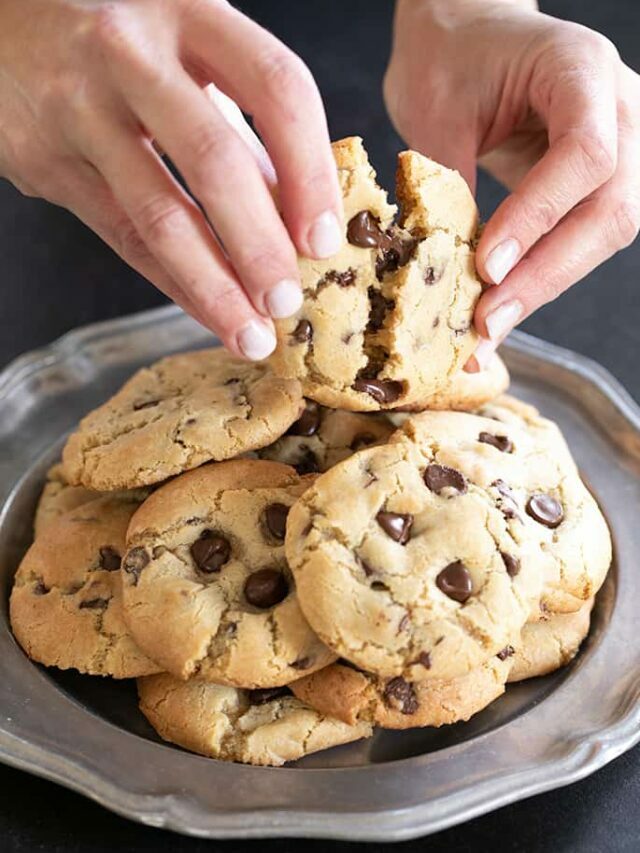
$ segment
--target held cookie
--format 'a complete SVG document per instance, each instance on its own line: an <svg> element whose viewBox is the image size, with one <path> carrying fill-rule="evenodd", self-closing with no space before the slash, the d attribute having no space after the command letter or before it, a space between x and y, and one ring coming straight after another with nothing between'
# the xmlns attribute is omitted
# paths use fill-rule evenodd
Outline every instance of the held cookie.
<svg viewBox="0 0 640 853"><path fill-rule="evenodd" d="M271 445L257 452L258 457L291 465L301 475L325 471L362 448L385 442L396 429L386 413L360 413L326 408L311 400L307 400L302 416L289 428L286 434Z"/></svg>
<svg viewBox="0 0 640 853"><path fill-rule="evenodd" d="M123 559L125 617L137 642L169 672L184 679L195 675L202 680L242 687L257 688L278 686L324 666L336 658L313 633L299 607L295 586L283 551L288 510L309 484L288 466L268 461L244 459L205 466L178 478L154 492L131 521L127 537L127 553Z"/></svg>
<svg viewBox="0 0 640 853"><path fill-rule="evenodd" d="M299 382L275 377L265 363L250 363L233 357L221 348L217 348L170 356L138 372L109 401L86 416L69 439L63 453L64 473L69 482L98 490L112 490L153 484L212 460L223 460L266 445L282 435L300 413L302 402Z"/></svg>
<svg viewBox="0 0 640 853"><path fill-rule="evenodd" d="M612 560L611 539L607 524L595 500L582 481L564 437L556 424L542 417L534 407L508 395L503 396L479 410L495 422L491 432L508 437L519 431L527 437L529 448L525 465L519 470L512 465L513 458L507 454L499 457L502 464L500 479L505 505L512 503L514 536L518 528L527 528L539 541L541 566L544 580L539 613L532 613L530 621L545 617L548 613L577 611L599 591Z"/></svg>
<svg viewBox="0 0 640 853"><path fill-rule="evenodd" d="M547 620L525 625L520 641L512 659L513 663L508 679L510 683L548 674L568 664L576 655L590 628L590 618L594 600L590 599L578 610L571 613L551 614Z"/></svg>
<svg viewBox="0 0 640 853"><path fill-rule="evenodd" d="M362 411L393 408L419 402L424 405L446 385L474 351L477 338L470 321L482 287L475 273L474 242L479 221L475 201L462 177L410 150L398 155L397 194L403 211L397 225L392 223L396 208L387 203L386 193L378 187L360 138L349 138L333 144L344 204L345 242L337 255L327 260L299 259L305 300L296 317L277 322L278 347L272 358L273 368L281 375L301 379L305 395L331 407Z"/></svg>
<svg viewBox="0 0 640 853"><path fill-rule="evenodd" d="M10 601L10 616L13 633L30 658L46 665L66 669L73 668L87 674L129 678L161 671L159 667L140 650L132 638L123 619L120 568L128 522L139 505L136 501L105 497L82 505L46 527L24 557L17 571Z"/></svg>
<svg viewBox="0 0 640 853"><path fill-rule="evenodd" d="M361 451L319 477L292 509L287 526L286 553L296 581L301 606L313 629L335 653L365 670L386 677L402 676L408 681L454 678L478 667L516 637L539 597L541 580L532 550L526 541L515 537L490 483L479 482L472 469L466 473L451 464L462 440L456 432L457 421L469 419L481 461L488 446L477 442L478 433L490 428L493 422L463 414L430 412L411 418L432 419L441 426L437 441L392 437L391 444Z"/></svg>
<svg viewBox="0 0 640 853"><path fill-rule="evenodd" d="M245 690L194 681L183 682L167 674L138 679L140 709L159 735L165 740L202 755L222 760L258 765L280 766L309 754L370 736L373 730L368 723L359 723L353 726L317 712L292 695L286 687L264 690Z"/></svg>
<svg viewBox="0 0 640 853"><path fill-rule="evenodd" d="M506 650L465 675L449 680L433 679L411 683L400 677L383 679L339 662L292 683L290 687L294 695L321 713L335 717L351 725L367 721L383 728L400 729L429 726L436 727L468 720L503 694L510 667L509 645Z"/></svg>

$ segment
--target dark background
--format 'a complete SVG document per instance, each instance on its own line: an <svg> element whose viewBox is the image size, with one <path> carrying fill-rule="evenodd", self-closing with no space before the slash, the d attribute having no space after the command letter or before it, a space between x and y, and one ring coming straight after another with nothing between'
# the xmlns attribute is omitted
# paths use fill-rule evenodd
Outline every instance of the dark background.
<svg viewBox="0 0 640 853"><path fill-rule="evenodd" d="M98 239L67 213L37 200L25 199L7 184L0 183L0 368L20 352L43 345L77 325L155 306L165 300L156 290L123 265ZM356 133L363 136L383 186L392 186L395 154L402 144L391 128L382 103L380 86L388 52L393 3L389 0L246 0L237 4L296 50L309 63L324 97L333 139ZM368 849L408 851L541 851L593 853L640 850L640 746L582 783L528 800L429 838L395 846L374 844ZM354 851L366 848L340 842L287 840L218 842L187 839L135 825L68 791L0 765L0 851L147 851L251 851L288 853L302 848L309 853ZM640 308L637 279L640 262L639 242L592 273L587 280L522 324L527 331L586 354L602 362L640 399L640 377L636 362ZM601 31L614 40L627 64L640 71L640 2L636 0L549 0L541 5L550 14L579 21ZM482 212L486 218L501 197L500 188L481 176L478 193Z"/></svg>

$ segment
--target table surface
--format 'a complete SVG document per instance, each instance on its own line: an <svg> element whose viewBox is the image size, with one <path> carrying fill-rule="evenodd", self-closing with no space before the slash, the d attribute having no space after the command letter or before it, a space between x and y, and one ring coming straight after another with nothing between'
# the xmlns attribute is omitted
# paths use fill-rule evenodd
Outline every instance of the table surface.
<svg viewBox="0 0 640 853"><path fill-rule="evenodd" d="M43 345L75 326L162 304L163 297L116 258L98 239L66 212L36 200L23 198L10 186L0 182L0 261L2 265L2 310L0 318L0 367L25 350ZM328 4L319 0L280 0L276 3L246 0L237 4L295 49L310 65L325 99L333 139L352 134L363 135L383 185L392 186L395 154L403 145L386 118L379 87L388 53L392 3L351 0ZM429 838L399 845L371 845L374 850L484 851L498 847L506 851L581 851L637 851L640 845L640 750L639 746L588 779L564 789L526 800ZM3 851L129 851L251 851L289 853L300 846L299 840L213 842L184 838L133 824L60 787L0 765L0 842ZM632 354L637 347L640 299L636 278L640 262L639 242L594 271L585 281L523 324L525 330L598 359L640 399L640 374ZM549 0L541 6L552 15L579 21L602 31L612 39L629 65L640 71L640 4L635 0L584 3L579 0ZM479 184L479 203L485 217L502 197L501 188L482 175ZM342 842L304 841L304 850L337 852L364 849Z"/></svg>

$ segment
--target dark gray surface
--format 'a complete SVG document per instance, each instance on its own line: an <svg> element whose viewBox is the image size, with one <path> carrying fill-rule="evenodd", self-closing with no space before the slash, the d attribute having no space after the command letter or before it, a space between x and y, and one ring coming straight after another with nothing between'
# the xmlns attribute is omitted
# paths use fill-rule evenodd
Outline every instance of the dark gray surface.
<svg viewBox="0 0 640 853"><path fill-rule="evenodd" d="M164 298L117 260L100 242L69 215L41 202L24 199L9 186L0 183L0 258L2 265L2 310L0 320L0 366L24 350L43 344L76 325L160 304ZM338 4L315 0L247 0L240 5L299 52L311 66L325 98L333 137L356 133L364 136L382 181L391 186L395 153L402 144L390 127L380 98L380 83L387 54L392 3L388 0L343 0ZM520 803L429 839L401 845L396 849L442 851L482 851L498 848L507 851L635 851L640 849L640 752L637 748L591 778L574 786ZM208 842L183 839L128 823L78 796L3 766L0 770L0 848L8 851L214 850L315 851L357 850L355 845L321 842L276 841L256 842ZM635 364L640 308L636 279L640 263L640 244L636 244L595 271L588 279L524 324L526 330L594 357L616 374L636 398L640 398L640 376ZM550 13L580 21L608 34L632 68L640 69L640 4L635 0L583 3L572 0L551 0L542 6ZM500 191L491 181L480 179L480 204L486 216L500 197Z"/></svg>

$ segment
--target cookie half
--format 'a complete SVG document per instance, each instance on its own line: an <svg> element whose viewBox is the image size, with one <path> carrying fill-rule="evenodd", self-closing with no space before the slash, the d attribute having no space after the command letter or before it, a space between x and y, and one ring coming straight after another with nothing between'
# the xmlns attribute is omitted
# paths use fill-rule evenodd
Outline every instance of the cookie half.
<svg viewBox="0 0 640 853"><path fill-rule="evenodd" d="M202 467L173 480L152 494L131 521L127 537L127 552L123 560L125 617L136 642L169 672L183 679L193 676L212 682L250 688L280 686L330 663L336 656L317 638L301 611L293 578L283 553L288 510L309 485L308 479L300 478L291 467L264 460L241 459Z"/></svg>
<svg viewBox="0 0 640 853"><path fill-rule="evenodd" d="M252 363L235 358L221 348L172 355L138 372L107 402L86 416L69 439L63 453L64 473L69 483L106 491L154 484L212 460L223 460L267 445L284 433L297 418L302 408L300 384L295 380L278 378L265 363Z"/></svg>
<svg viewBox="0 0 640 853"><path fill-rule="evenodd" d="M461 413L430 412L410 418L387 445L361 451L319 477L291 510L287 527L286 554L295 577L301 607L314 630L331 649L360 668L384 677L402 676L407 681L454 678L475 669L510 643L510 638L518 635L532 608L537 607L542 578L536 561L537 543L514 533L491 474L495 448L478 437L495 426L492 421ZM523 454L526 444L514 436L515 447ZM420 430L407 426L420 418Z"/></svg>
<svg viewBox="0 0 640 853"><path fill-rule="evenodd" d="M138 679L140 709L162 739L209 757L248 764L279 766L309 754L370 736L373 728L367 723L348 725L339 720L319 713L292 695L288 688L251 691L194 681L183 682L167 674Z"/></svg>
<svg viewBox="0 0 640 853"><path fill-rule="evenodd" d="M305 395L329 407L363 411L386 409L419 403L423 406L446 387L474 350L478 338L472 326L473 312L482 288L475 271L474 249L479 217L473 197L461 176L410 150L398 155L397 193L402 213L394 225L395 207L388 204L386 193L378 187L361 140L351 137L333 145L344 206L345 238L339 253L327 260L299 259L305 301L295 317L277 322L278 346L271 360L276 373L301 380Z"/></svg>
<svg viewBox="0 0 640 853"><path fill-rule="evenodd" d="M433 679L411 683L399 676L387 679L377 677L340 662L335 663L320 671L292 683L290 687L294 695L321 713L335 717L351 725L367 721L383 728L398 729L430 726L437 727L467 720L497 699L504 691L511 664L508 655L502 654L490 659L468 674L449 680Z"/></svg>
<svg viewBox="0 0 640 853"><path fill-rule="evenodd" d="M103 497L78 507L47 526L28 551L17 570L10 600L10 616L13 633L29 657L45 665L66 669L72 668L87 674L127 678L158 672L162 669L141 651L134 641L123 619L120 569L128 523L139 504L131 500Z"/></svg>

